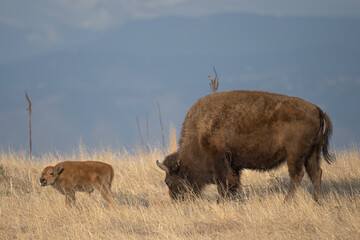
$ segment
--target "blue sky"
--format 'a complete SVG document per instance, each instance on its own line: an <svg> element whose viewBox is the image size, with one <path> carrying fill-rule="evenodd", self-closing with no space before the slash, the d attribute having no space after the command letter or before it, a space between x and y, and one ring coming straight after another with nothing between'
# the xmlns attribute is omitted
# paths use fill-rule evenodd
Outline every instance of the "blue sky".
<svg viewBox="0 0 360 240"><path fill-rule="evenodd" d="M54 1L0 1L0 144L3 148L28 149L28 132L25 91L27 91L33 103L33 146L35 154L57 151L70 152L76 148L80 138L88 148L110 147L114 148L133 147L140 143L135 120L138 116L145 134L145 118L149 118L149 135L152 146L162 140L157 111L157 102L160 106L166 131L172 122L179 131L188 108L199 98L210 93L207 76L213 74L212 68L216 67L220 80L220 91L239 89L263 90L301 97L316 104L329 114L334 123L333 146L339 148L358 142L360 113L356 108L360 101L358 94L360 87L360 2L355 0L275 1L207 1L165 0L143 1L53 0Z"/></svg>

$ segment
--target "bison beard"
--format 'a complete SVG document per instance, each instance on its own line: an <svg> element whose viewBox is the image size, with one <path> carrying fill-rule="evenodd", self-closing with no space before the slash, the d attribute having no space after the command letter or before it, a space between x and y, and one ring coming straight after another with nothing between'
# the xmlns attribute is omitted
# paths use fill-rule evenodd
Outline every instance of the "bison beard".
<svg viewBox="0 0 360 240"><path fill-rule="evenodd" d="M208 184L217 184L219 194L223 197L230 197L237 194L240 184L240 177L242 169L249 169L265 171L275 168L286 161L291 181L285 200L291 198L300 184L304 174L304 167L312 182L314 190L313 197L315 201L319 201L322 170L320 166L320 157L321 151L327 163L331 163L333 157L328 152L329 139L332 132L332 124L329 117L319 107L299 98L258 91L230 91L212 94L199 99L190 109L184 121L178 151L166 157L162 163L156 162L159 167L166 172L165 181L169 189L170 196L174 199L182 199L190 191L196 195L200 193L203 187Z"/></svg>

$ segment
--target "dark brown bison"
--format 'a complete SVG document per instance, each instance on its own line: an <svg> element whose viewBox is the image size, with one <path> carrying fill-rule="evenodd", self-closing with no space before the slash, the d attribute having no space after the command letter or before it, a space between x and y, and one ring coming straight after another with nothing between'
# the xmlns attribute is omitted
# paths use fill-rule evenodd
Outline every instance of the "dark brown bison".
<svg viewBox="0 0 360 240"><path fill-rule="evenodd" d="M191 192L198 195L206 184L217 184L219 194L224 197L229 197L237 193L240 183L240 177L242 169L251 169L265 171L273 169L286 161L291 179L291 183L286 198L291 197L301 182L304 174L304 166L313 184L315 201L319 200L322 171L320 167L320 157L321 151L328 164L332 159L328 151L329 140L332 130L332 124L329 117L317 106L299 98L265 92L253 91L231 91L212 94L199 99L190 109L184 121L178 151L166 157L162 164L157 160L157 165L166 172L165 181L169 189L170 196L175 199L182 199L186 193Z"/></svg>
<svg viewBox="0 0 360 240"><path fill-rule="evenodd" d="M108 204L112 205L114 201L114 198L110 188L114 175L114 171L111 165L105 163L93 161L64 161L66 162L61 162L54 166L48 166L42 171L40 181L42 186L46 186L51 185L60 192L65 195L65 201L67 206L71 206L75 201L75 192L78 191L92 193L96 189L101 192L102 197L106 200Z"/></svg>

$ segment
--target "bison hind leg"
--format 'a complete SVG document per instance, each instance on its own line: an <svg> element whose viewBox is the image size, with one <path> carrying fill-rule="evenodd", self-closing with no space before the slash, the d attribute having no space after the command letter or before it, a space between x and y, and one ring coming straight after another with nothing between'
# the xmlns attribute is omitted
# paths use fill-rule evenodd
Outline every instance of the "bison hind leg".
<svg viewBox="0 0 360 240"><path fill-rule="evenodd" d="M305 159L303 156L289 155L287 161L289 174L291 179L290 186L288 190L287 194L285 197L285 201L292 199L303 178L304 174L304 163Z"/></svg>
<svg viewBox="0 0 360 240"><path fill-rule="evenodd" d="M311 180L313 185L313 198L317 203L320 197L321 185L322 170L320 166L320 158L321 146L316 146L308 159L306 159L305 164L305 169Z"/></svg>

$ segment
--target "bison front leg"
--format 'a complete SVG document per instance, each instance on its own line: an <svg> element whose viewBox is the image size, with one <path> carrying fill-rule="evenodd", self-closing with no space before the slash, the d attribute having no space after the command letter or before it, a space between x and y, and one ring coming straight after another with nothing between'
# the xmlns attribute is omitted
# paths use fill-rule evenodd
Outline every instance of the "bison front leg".
<svg viewBox="0 0 360 240"><path fill-rule="evenodd" d="M71 190L66 190L65 193L65 203L67 207L72 207L73 204L75 204L75 192L72 188Z"/></svg>
<svg viewBox="0 0 360 240"><path fill-rule="evenodd" d="M217 188L219 193L221 197L226 198L232 198L236 195L238 194L238 190L240 186L240 172L236 171L231 168L231 159L230 159L224 155L218 162L217 160L217 165L215 166L217 179L216 180Z"/></svg>
<svg viewBox="0 0 360 240"><path fill-rule="evenodd" d="M293 198L293 197L303 178L304 174L304 158L302 157L298 158L292 158L287 161L289 174L291 179L290 186L288 190L287 194L285 197L285 201L288 201Z"/></svg>
<svg viewBox="0 0 360 240"><path fill-rule="evenodd" d="M217 187L218 193L219 193L221 197L229 199L233 199L235 195L239 194L238 193L238 191L240 184L240 179L238 177L238 181L232 183L231 185L228 180L225 180L225 182L218 182Z"/></svg>

